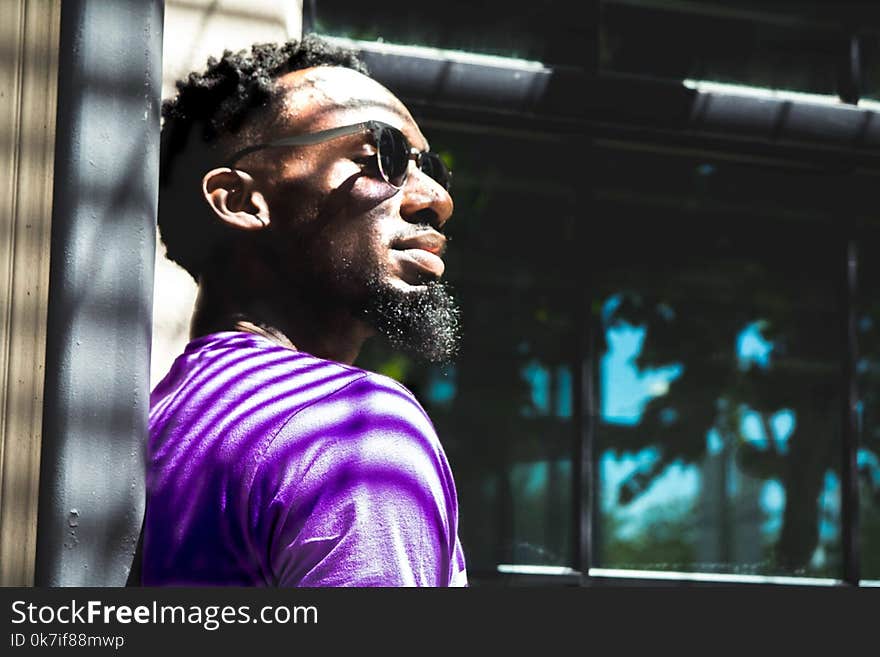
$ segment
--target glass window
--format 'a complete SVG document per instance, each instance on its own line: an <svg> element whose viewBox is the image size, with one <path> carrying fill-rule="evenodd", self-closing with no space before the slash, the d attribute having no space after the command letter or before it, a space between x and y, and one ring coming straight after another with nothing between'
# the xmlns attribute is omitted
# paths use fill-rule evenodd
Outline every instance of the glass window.
<svg viewBox="0 0 880 657"><path fill-rule="evenodd" d="M600 327L599 402L595 453L599 507L596 525L596 566L691 572L841 577L840 478L839 466L843 360L839 296L841 250L832 230L818 218L829 203L814 205L816 188L833 195L833 177L694 158L608 151L602 155L595 226L596 322ZM772 217L784 206L788 215Z"/></svg>
<svg viewBox="0 0 880 657"><path fill-rule="evenodd" d="M840 167L847 157L813 150L778 149L772 144L717 145L690 139L688 149L654 135L652 145L602 132L593 155L572 147L573 139L517 128L519 117L508 117L504 128L459 124L467 109L446 118L434 107L419 123L454 171L455 214L451 222L447 274L463 307L463 351L453 366L421 366L373 342L357 364L399 378L420 398L437 428L454 468L461 506L461 534L474 583L487 582L503 564L575 567L580 505L593 501L593 560L587 567L744 575L842 578L844 571L841 457L845 401L844 260L847 227L874 206L872 173ZM681 2L603 2L603 70L674 79L691 78L835 94L840 38L839 25L804 12L769 20L707 1L719 11L684 11ZM873 444L874 333L879 323L869 293L880 279L868 265L862 268L858 370L862 424L859 452L862 577L880 580L875 554L880 552L880 444ZM525 39L519 51L492 39L459 41L468 31L405 38L398 27L418 22L406 12L372 33L347 31L338 12L323 29L344 36L543 58ZM595 478L574 491L578 428L593 420ZM595 366L595 409L580 406L573 377L588 355ZM579 352L589 320L597 338L592 355ZM593 314L585 320L577 310L586 300Z"/></svg>
<svg viewBox="0 0 880 657"><path fill-rule="evenodd" d="M880 232L875 228L863 234L859 251L859 300L857 308L856 323L858 339L858 359L856 367L860 397L860 442L857 453L860 511L859 515L861 562L862 578L872 580L880 580Z"/></svg>

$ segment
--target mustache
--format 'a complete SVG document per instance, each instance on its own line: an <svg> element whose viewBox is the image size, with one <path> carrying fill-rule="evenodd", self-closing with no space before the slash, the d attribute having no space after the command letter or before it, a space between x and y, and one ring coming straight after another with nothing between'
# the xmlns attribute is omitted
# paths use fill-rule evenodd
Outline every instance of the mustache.
<svg viewBox="0 0 880 657"><path fill-rule="evenodd" d="M441 231L426 223L417 223L413 224L408 224L407 228L402 228L393 234L393 239L404 239L421 236L425 234L439 234L448 240L449 238Z"/></svg>

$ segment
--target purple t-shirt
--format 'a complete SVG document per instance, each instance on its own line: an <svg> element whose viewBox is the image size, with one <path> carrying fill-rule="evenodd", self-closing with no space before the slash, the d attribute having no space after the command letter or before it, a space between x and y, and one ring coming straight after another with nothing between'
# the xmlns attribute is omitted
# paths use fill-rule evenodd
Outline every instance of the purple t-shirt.
<svg viewBox="0 0 880 657"><path fill-rule="evenodd" d="M144 585L347 586L466 586L465 561L457 533L458 514L456 493L449 465L430 420L408 389L386 377L284 348L261 336L240 332L224 332L201 337L190 343L151 395L143 569Z"/></svg>

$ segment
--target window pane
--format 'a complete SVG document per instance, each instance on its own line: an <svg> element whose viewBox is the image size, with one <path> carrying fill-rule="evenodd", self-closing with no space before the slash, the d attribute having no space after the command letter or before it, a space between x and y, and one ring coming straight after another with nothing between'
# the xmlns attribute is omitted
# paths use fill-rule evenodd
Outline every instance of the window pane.
<svg viewBox="0 0 880 657"><path fill-rule="evenodd" d="M453 194L457 209L446 230L451 240L447 256L447 275L461 304L463 321L462 352L453 366L419 366L372 343L357 364L399 377L420 398L437 429L452 464L460 501L460 532L472 580L496 574L499 564L571 566L573 557L572 455L574 446L572 375L575 350L573 259L565 256L572 243L574 190L559 181L557 168L545 164L557 161L564 144L534 139L466 134L434 129L428 123L421 125L433 147L447 157L453 171Z"/></svg>
<svg viewBox="0 0 880 657"><path fill-rule="evenodd" d="M610 151L603 154L598 188L595 315L600 329L599 400L596 452L598 480L597 567L678 571L839 577L841 573L839 470L842 364L839 292L841 250L831 228L820 219L830 204L816 196L816 185L824 195L835 194L833 177L708 160Z"/></svg>
<svg viewBox="0 0 880 657"><path fill-rule="evenodd" d="M858 384L861 400L861 433L857 459L859 478L861 570L863 579L880 580L880 259L880 234L874 229L867 232L862 239L859 251L859 301L857 311L858 351L859 359L857 364Z"/></svg>

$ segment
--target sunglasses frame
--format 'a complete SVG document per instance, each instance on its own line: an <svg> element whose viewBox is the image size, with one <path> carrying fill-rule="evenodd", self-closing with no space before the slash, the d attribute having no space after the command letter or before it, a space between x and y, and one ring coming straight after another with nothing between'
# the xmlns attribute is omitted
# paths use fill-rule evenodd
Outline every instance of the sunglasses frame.
<svg viewBox="0 0 880 657"><path fill-rule="evenodd" d="M409 174L409 167L405 166L401 184L395 184L382 165L380 137L382 131L389 130L398 133L404 144L408 147L407 166L410 159L415 161L417 167L421 168L423 158L428 158L440 164L446 178L445 182L437 179L426 172L425 173L448 191L450 187L452 173L439 156L428 151L419 151L413 147L399 129L379 121L371 120L360 123L337 127L316 132L277 139L269 142L251 145L233 153L226 161L226 166L231 167L244 156L257 151L273 147L314 145L345 136L361 133L370 134L376 149L377 168L384 182L399 190L404 186Z"/></svg>

